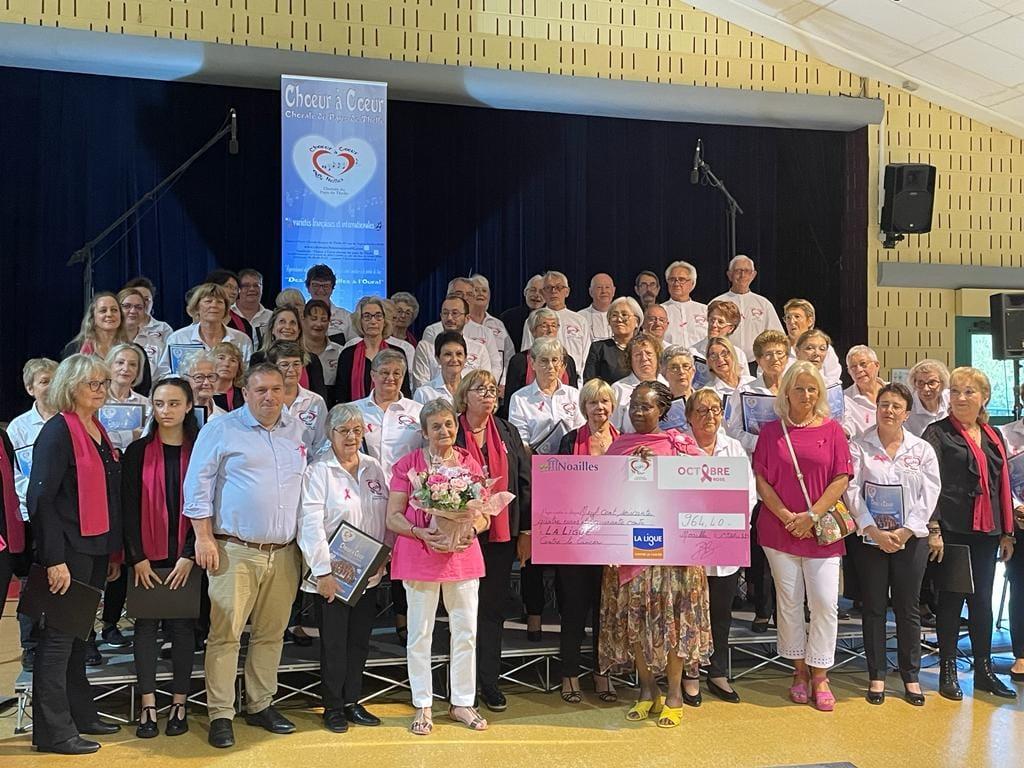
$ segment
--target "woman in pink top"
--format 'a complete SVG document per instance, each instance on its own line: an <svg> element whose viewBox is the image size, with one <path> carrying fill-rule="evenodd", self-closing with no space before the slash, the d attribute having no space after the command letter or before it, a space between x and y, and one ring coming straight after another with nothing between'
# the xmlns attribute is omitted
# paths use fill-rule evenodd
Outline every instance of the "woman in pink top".
<svg viewBox="0 0 1024 768"><path fill-rule="evenodd" d="M850 452L841 425L830 419L824 381L815 363L798 360L783 375L775 405L780 421L763 424L753 458L757 489L766 510L757 519L757 536L769 561L777 592L778 653L794 662L794 677L789 696L796 704L811 701L818 710L827 711L834 709L835 699L829 687L827 671L834 663L838 624L837 610L841 556L846 553L843 540L827 546L818 545L814 530L816 521L840 499L847 487L852 470ZM809 511L783 431L787 430L812 503ZM805 594L811 615L809 633L803 615Z"/></svg>
<svg viewBox="0 0 1024 768"><path fill-rule="evenodd" d="M473 707L476 694L475 659L479 580L485 573L483 557L476 536L488 528L488 519L480 515L474 520L472 530L451 549L447 549L446 537L430 528L431 517L407 504L413 486L407 474L442 466L462 466L478 476L485 476L478 462L454 444L458 429L458 417L451 403L442 398L425 404L420 413L420 425L428 446L407 454L394 465L387 514L387 527L398 535L392 556L391 576L403 582L408 601L408 627L407 660L413 704L418 710L410 730L417 735L428 735L433 727L431 709L433 700L431 654L434 622L439 595L443 591L451 632L451 704L448 715L473 730L484 731L488 724Z"/></svg>

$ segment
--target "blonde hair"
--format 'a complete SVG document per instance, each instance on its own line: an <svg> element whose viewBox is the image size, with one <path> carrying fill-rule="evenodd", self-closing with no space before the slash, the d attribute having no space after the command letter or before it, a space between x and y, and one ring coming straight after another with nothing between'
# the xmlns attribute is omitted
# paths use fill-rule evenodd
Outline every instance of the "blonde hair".
<svg viewBox="0 0 1024 768"><path fill-rule="evenodd" d="M188 298L186 309L187 314L197 323L199 319L199 306L202 299L207 298L213 298L218 299L224 304L224 310L222 321L226 321L230 313L230 304L225 289L221 286L214 283L203 283L190 291Z"/></svg>
<svg viewBox="0 0 1024 768"><path fill-rule="evenodd" d="M298 289L292 288L288 288L279 292L275 299L275 308L287 308L295 310L298 317L301 317L306 301L304 296Z"/></svg>
<svg viewBox="0 0 1024 768"><path fill-rule="evenodd" d="M95 308L101 298L110 298L115 302L119 316L120 322L114 337L114 344L125 343L129 341L127 337L124 325L124 314L116 295L112 292L107 291L95 294L84 314L79 333L73 340L74 346L80 349L87 342L96 340Z"/></svg>
<svg viewBox="0 0 1024 768"><path fill-rule="evenodd" d="M797 378L802 375L809 375L813 377L820 393L814 408L815 415L825 419L831 416L824 380L817 366L808 361L796 361L785 372L779 385L778 392L774 405L775 412L783 420L790 421L789 416L790 405L788 399L789 390L794 386Z"/></svg>
<svg viewBox="0 0 1024 768"><path fill-rule="evenodd" d="M392 335L393 326L391 317L393 306L388 300L378 296L363 296L358 302L355 308L351 314L351 321L353 329L359 337L364 337L361 314L367 306L374 304L379 306L384 317L381 335L384 340Z"/></svg>
<svg viewBox="0 0 1024 768"><path fill-rule="evenodd" d="M145 373L146 357L144 351L136 345L131 343L121 343L111 348L104 361L111 370L117 357L121 352L130 351L136 354L138 361L137 374L131 385L134 387L143 379Z"/></svg>
<svg viewBox="0 0 1024 768"><path fill-rule="evenodd" d="M987 424L989 420L989 415L987 411L987 406L991 397L991 384L986 374L982 371L976 368L968 366L955 367L950 373L949 380L951 386L954 379L966 379L977 386L982 392L983 398L982 405L978 417L979 424Z"/></svg>
<svg viewBox="0 0 1024 768"><path fill-rule="evenodd" d="M737 375L738 379L742 375L742 371L739 370L738 361L735 348L733 344L727 337L721 336L718 336L709 338L706 351L710 358L710 351L712 346L720 346L724 347L731 357L733 373ZM708 372L717 379L720 378L709 363Z"/></svg>
<svg viewBox="0 0 1024 768"><path fill-rule="evenodd" d="M454 407L457 414L465 413L468 407L467 397L469 391L477 386L490 384L497 387L497 381L491 372L485 369L476 369L468 373L462 378L453 398ZM495 398L495 409L497 406L497 398Z"/></svg>
<svg viewBox="0 0 1024 768"><path fill-rule="evenodd" d="M685 404L685 414L688 420L699 402L708 405L716 405L723 407L722 397L713 389L709 387L703 387L690 395Z"/></svg>
<svg viewBox="0 0 1024 768"><path fill-rule="evenodd" d="M52 376L58 367L58 363L48 358L34 358L27 361L23 368L23 382L26 390L33 385L36 376L44 373L48 373Z"/></svg>
<svg viewBox="0 0 1024 768"><path fill-rule="evenodd" d="M231 356L238 362L236 375L232 382L232 386L242 387L244 383L245 365L241 352L237 346L232 342L228 341L222 341L215 345L210 351L215 357L219 355L226 355Z"/></svg>
<svg viewBox="0 0 1024 768"><path fill-rule="evenodd" d="M602 379L594 377L585 382L579 393L579 405L581 414L586 415L586 403L598 401L603 396L607 397L611 404L611 410L614 411L617 407L617 399L616 394L612 386Z"/></svg>
<svg viewBox="0 0 1024 768"><path fill-rule="evenodd" d="M93 355L74 354L65 359L57 368L47 394L47 402L50 407L59 412L72 411L75 407L74 390L96 372L104 379L110 380L111 376L110 369L102 359Z"/></svg>

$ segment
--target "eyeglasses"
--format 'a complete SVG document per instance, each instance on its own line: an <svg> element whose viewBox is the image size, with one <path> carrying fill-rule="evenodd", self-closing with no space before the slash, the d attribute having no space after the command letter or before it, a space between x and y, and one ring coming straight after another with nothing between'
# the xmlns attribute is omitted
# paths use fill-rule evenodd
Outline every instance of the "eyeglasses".
<svg viewBox="0 0 1024 768"><path fill-rule="evenodd" d="M329 282L325 281L311 281L308 285L309 290L329 290L333 289L333 285Z"/></svg>
<svg viewBox="0 0 1024 768"><path fill-rule="evenodd" d="M951 400L962 396L966 398L971 398L981 393L979 391L972 388L967 388L962 390L958 389L950 388L949 393Z"/></svg>
<svg viewBox="0 0 1024 768"><path fill-rule="evenodd" d="M541 288L542 291L547 292L560 292L568 290L568 285L546 285Z"/></svg>
<svg viewBox="0 0 1024 768"><path fill-rule="evenodd" d="M375 321L380 321L384 320L385 316L382 312L364 312L361 314L361 318L364 322Z"/></svg>
<svg viewBox="0 0 1024 768"><path fill-rule="evenodd" d="M109 388L111 384L111 379L105 379L103 380L91 380L84 382L92 392L98 392L105 388Z"/></svg>
<svg viewBox="0 0 1024 768"><path fill-rule="evenodd" d="M686 277L669 277L667 281L671 284L682 284L692 282L692 278Z"/></svg>
<svg viewBox="0 0 1024 768"><path fill-rule="evenodd" d="M632 316L632 313L628 311L615 311L608 314L609 320L625 320Z"/></svg>
<svg viewBox="0 0 1024 768"><path fill-rule="evenodd" d="M534 361L534 364L540 367L556 368L564 364L564 360L561 358L546 358L542 357Z"/></svg>
<svg viewBox="0 0 1024 768"><path fill-rule="evenodd" d="M295 360L297 361L279 361L277 364L277 368L282 371L293 370L300 370L303 366L301 361Z"/></svg>
<svg viewBox="0 0 1024 768"><path fill-rule="evenodd" d="M915 380L915 388L920 389L926 388L931 389L939 388L942 384L941 380L935 379L929 379L931 380L923 381Z"/></svg>
<svg viewBox="0 0 1024 768"><path fill-rule="evenodd" d="M646 281L635 284L636 289L641 290L656 290L660 288L659 283L652 281Z"/></svg>
<svg viewBox="0 0 1024 768"><path fill-rule="evenodd" d="M669 320L667 318L653 317L648 317L645 321L646 324L652 326L666 326L669 324Z"/></svg>
<svg viewBox="0 0 1024 768"><path fill-rule="evenodd" d="M145 308L144 304L140 304L128 302L121 303L122 310L127 313L128 312L142 312Z"/></svg>
<svg viewBox="0 0 1024 768"><path fill-rule="evenodd" d="M732 357L727 351L722 353L713 353L708 355L708 362L721 362L725 361L732 362Z"/></svg>
<svg viewBox="0 0 1024 768"><path fill-rule="evenodd" d="M890 411L897 414L906 410L906 406L904 404L896 402L886 402L882 403L878 403L876 408L880 411Z"/></svg>
<svg viewBox="0 0 1024 768"><path fill-rule="evenodd" d="M349 428L340 426L332 429L332 432L336 433L343 437L350 437L348 436L360 437L363 435L364 431L363 427L357 427Z"/></svg>
<svg viewBox="0 0 1024 768"><path fill-rule="evenodd" d="M258 290L262 289L262 284L258 282L242 282L239 287L241 291Z"/></svg>
<svg viewBox="0 0 1024 768"><path fill-rule="evenodd" d="M493 386L481 386L472 388L470 391L475 392L478 396L483 398L490 397L497 397L498 389Z"/></svg>
<svg viewBox="0 0 1024 768"><path fill-rule="evenodd" d="M773 351L764 351L760 356L761 358L768 359L776 359L774 360L783 359L788 357L788 352L781 350L775 350Z"/></svg>
<svg viewBox="0 0 1024 768"><path fill-rule="evenodd" d="M802 313L789 313L784 315L783 320L787 322L803 322L807 320L806 316Z"/></svg>
<svg viewBox="0 0 1024 768"><path fill-rule="evenodd" d="M194 374L189 377L193 382L198 384L209 383L215 383L219 377L215 374Z"/></svg>
<svg viewBox="0 0 1024 768"><path fill-rule="evenodd" d="M704 418L710 415L717 417L723 413L723 409L719 406L712 406L710 407L699 407L695 408L695 413L702 418Z"/></svg>
<svg viewBox="0 0 1024 768"><path fill-rule="evenodd" d="M403 377L404 373L400 371L391 371L379 370L371 372L382 380L399 380Z"/></svg>
<svg viewBox="0 0 1024 768"><path fill-rule="evenodd" d="M672 373L685 373L694 371L694 366L688 363L684 363L676 364L675 363L667 365L667 370Z"/></svg>
<svg viewBox="0 0 1024 768"><path fill-rule="evenodd" d="M708 319L708 323L709 327L714 328L722 328L732 326L733 324L726 320L721 318L716 317L712 317Z"/></svg>
<svg viewBox="0 0 1024 768"><path fill-rule="evenodd" d="M466 313L461 310L442 310L441 315L442 318L458 318L464 316Z"/></svg>
<svg viewBox="0 0 1024 768"><path fill-rule="evenodd" d="M400 306L396 306L394 313L397 316L405 317L407 316L411 316L413 313L412 309Z"/></svg>

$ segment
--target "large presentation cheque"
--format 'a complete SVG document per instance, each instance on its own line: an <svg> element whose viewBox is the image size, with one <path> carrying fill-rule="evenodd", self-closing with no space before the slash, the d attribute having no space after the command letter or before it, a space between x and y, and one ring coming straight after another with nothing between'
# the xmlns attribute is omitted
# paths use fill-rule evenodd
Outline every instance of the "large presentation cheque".
<svg viewBox="0 0 1024 768"><path fill-rule="evenodd" d="M539 564L728 565L749 566L749 516L746 459L739 458L693 457L653 457L649 462L634 456L534 456L532 468L532 562Z"/></svg>

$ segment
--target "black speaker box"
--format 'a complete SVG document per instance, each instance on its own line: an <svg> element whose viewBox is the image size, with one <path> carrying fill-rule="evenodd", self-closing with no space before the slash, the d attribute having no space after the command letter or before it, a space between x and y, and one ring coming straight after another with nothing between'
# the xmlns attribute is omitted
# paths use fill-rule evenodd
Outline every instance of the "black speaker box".
<svg viewBox="0 0 1024 768"><path fill-rule="evenodd" d="M990 295L990 315L992 335L992 358L1003 360L1024 358L1024 293L1011 294L1001 293Z"/></svg>
<svg viewBox="0 0 1024 768"><path fill-rule="evenodd" d="M936 177L936 168L929 164L890 164L886 166L884 180L885 193L880 228L883 232L892 234L925 233L931 231L931 225Z"/></svg>

